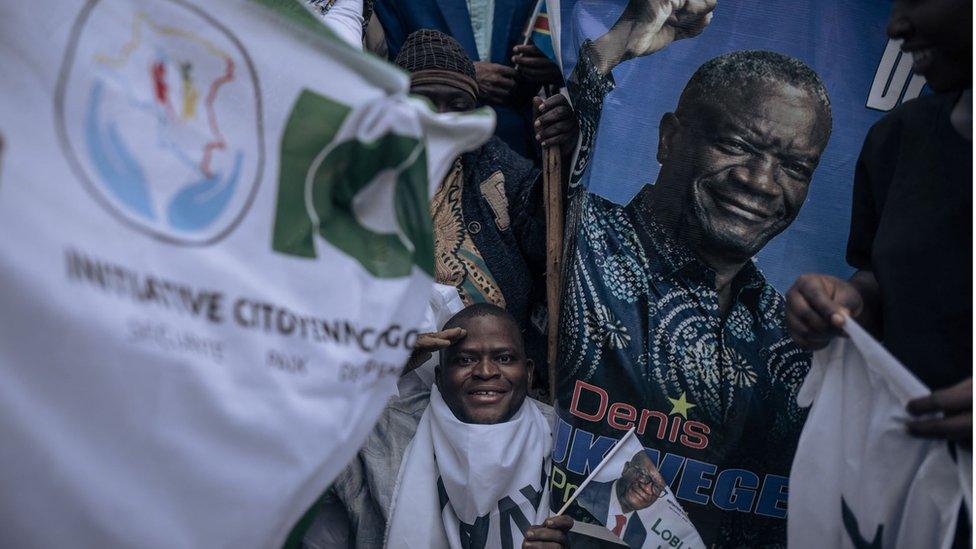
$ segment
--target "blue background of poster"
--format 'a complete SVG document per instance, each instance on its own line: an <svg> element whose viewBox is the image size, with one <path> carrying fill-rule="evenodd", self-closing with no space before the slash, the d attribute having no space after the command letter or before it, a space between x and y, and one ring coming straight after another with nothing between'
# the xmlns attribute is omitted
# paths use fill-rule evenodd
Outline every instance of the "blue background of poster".
<svg viewBox="0 0 976 549"><path fill-rule="evenodd" d="M589 189L618 203L627 203L645 183L653 183L657 175L658 124L663 114L674 109L684 84L703 62L725 52L748 49L766 49L792 55L811 65L826 82L832 104L834 121L832 136L813 179L807 200L795 222L762 250L756 259L772 285L785 292L801 272L824 272L846 277L853 271L844 260L849 227L853 170L867 129L885 113L865 107L887 40L885 27L892 2L873 0L718 0L711 24L699 37L678 41L657 54L624 62L613 71L616 87L606 99L589 174ZM617 19L627 0L561 0L561 50L566 77L571 73L582 41L602 35Z"/></svg>

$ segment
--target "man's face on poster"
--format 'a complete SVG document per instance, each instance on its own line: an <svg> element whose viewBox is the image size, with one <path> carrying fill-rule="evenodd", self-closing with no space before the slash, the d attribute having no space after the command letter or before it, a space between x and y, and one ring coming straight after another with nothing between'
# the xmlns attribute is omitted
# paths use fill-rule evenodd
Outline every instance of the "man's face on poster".
<svg viewBox="0 0 976 549"><path fill-rule="evenodd" d="M829 116L811 92L785 83L770 81L759 81L714 97L698 98L679 108L677 113L666 115L661 125L661 148L659 152L664 182L682 195L686 219L698 240L714 254L737 260L752 258L771 238L784 230L796 217L805 199L812 176L829 136Z"/></svg>
<svg viewBox="0 0 976 549"><path fill-rule="evenodd" d="M655 502L665 490L665 482L649 457L642 451L635 455L630 461L625 464L620 480L617 484L617 496L625 512L647 508Z"/></svg>

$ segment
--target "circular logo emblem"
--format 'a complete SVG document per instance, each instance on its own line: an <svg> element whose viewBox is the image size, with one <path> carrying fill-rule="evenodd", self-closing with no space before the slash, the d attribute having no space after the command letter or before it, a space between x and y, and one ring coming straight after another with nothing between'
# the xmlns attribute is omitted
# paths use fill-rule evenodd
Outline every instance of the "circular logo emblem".
<svg viewBox="0 0 976 549"><path fill-rule="evenodd" d="M257 78L251 60L237 38L225 27L197 7L181 0L159 0L137 3L121 0L89 1L74 24L56 89L56 118L62 146L72 168L98 202L124 223L163 241L188 246L212 244L227 235L242 220L254 198L263 169L264 155L261 104Z"/></svg>

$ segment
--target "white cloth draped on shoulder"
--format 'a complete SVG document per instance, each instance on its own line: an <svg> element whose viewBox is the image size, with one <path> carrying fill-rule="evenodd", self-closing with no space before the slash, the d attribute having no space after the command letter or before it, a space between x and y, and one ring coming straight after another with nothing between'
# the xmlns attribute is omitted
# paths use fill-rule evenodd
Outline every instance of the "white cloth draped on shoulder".
<svg viewBox="0 0 976 549"><path fill-rule="evenodd" d="M443 399L435 384L431 391L430 405L422 416L417 432L403 458L398 476L386 539L386 546L421 549L461 548L463 539L477 540L482 547L521 546L523 529L548 517L548 494L545 488L551 442L550 426L536 402L527 398L516 414L507 422L493 425L466 424L458 420Z"/></svg>

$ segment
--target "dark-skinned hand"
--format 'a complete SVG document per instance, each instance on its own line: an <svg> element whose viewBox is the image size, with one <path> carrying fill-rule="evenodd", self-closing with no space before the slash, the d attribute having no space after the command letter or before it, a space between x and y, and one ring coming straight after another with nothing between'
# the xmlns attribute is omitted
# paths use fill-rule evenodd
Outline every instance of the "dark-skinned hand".
<svg viewBox="0 0 976 549"><path fill-rule="evenodd" d="M858 290L851 283L829 275L819 274L804 274L798 278L786 295L787 326L790 334L796 343L807 350L817 350L826 346L832 338L843 335L842 328L846 317L857 317L863 309L863 300Z"/></svg>
<svg viewBox="0 0 976 549"><path fill-rule="evenodd" d="M578 119L567 98L561 94L555 94L544 101L538 97L533 98L534 122L533 130L536 139L543 148L558 146L564 157L572 154L578 140L579 130Z"/></svg>
<svg viewBox="0 0 976 549"><path fill-rule="evenodd" d="M514 46L512 61L518 72L524 79L538 86L549 84L560 85L563 80L561 72L557 64L540 51L534 44Z"/></svg>
<svg viewBox="0 0 976 549"><path fill-rule="evenodd" d="M567 533L572 527L574 523L573 518L563 515L547 518L542 525L535 526L531 526L526 532L522 546L523 549L560 549L569 547Z"/></svg>
<svg viewBox="0 0 976 549"><path fill-rule="evenodd" d="M959 442L966 448L972 448L972 424L973 390L972 377L959 383L945 389L934 391L929 395L910 401L907 406L908 412L914 416L942 413L943 417L919 419L909 422L907 426L909 432L913 437L943 439Z"/></svg>
<svg viewBox="0 0 976 549"><path fill-rule="evenodd" d="M456 327L438 332L419 334L407 363L400 375L404 375L422 365L431 358L433 353L447 348L464 338L467 331L460 327Z"/></svg>
<svg viewBox="0 0 976 549"><path fill-rule="evenodd" d="M474 63L477 81L482 101L487 103L500 104L508 102L517 83L517 72L514 68L494 63L478 61Z"/></svg>
<svg viewBox="0 0 976 549"><path fill-rule="evenodd" d="M629 59L654 53L666 47L674 41L690 38L699 35L710 23L717 0L630 0L619 18L606 34L594 41L594 48L596 55L595 66L600 73L607 74L620 63Z"/></svg>

